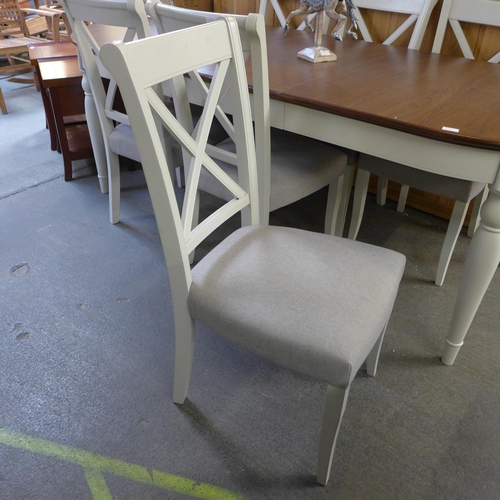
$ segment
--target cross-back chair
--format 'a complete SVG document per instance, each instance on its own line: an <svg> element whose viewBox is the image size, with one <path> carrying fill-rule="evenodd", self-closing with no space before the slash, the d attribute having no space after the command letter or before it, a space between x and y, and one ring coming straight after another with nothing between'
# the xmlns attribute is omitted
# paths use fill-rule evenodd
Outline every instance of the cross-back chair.
<svg viewBox="0 0 500 500"><path fill-rule="evenodd" d="M407 16L382 43L388 45L392 44L411 28L414 28L407 48L414 49L419 49L421 45L428 22L433 9L437 3L437 0L405 0L401 1L387 0L359 0L354 2L356 7L355 13L359 30L364 41L373 42L372 34L365 23L361 9L398 13ZM358 152L341 148L348 156L348 166L344 180L341 202L339 221L336 234L342 235L343 231L345 216L350 195L356 166L359 156ZM264 15L270 3L282 27L285 27L286 18L278 0L260 0L259 12ZM387 180L379 176L377 188L377 199L381 204L385 203L385 194L387 190ZM326 16L324 17L323 31L326 35L329 29L331 20ZM297 26L299 30L304 30L314 16L314 14ZM402 202L404 207L406 197Z"/></svg>
<svg viewBox="0 0 500 500"><path fill-rule="evenodd" d="M382 11L401 14L408 16L390 34L382 43L387 45L391 45L402 35L414 26L408 48L419 49L433 8L437 4L437 0L408 0L404 1L396 0L358 0L354 2L356 8L355 12L359 31L365 41L373 42L372 33L368 28L365 22L361 9ZM270 3L282 27L285 27L285 23L286 17L278 0L261 0L259 6L259 12L265 15L267 8ZM326 34L331 27L331 19L325 16L323 31ZM304 20L299 25L297 29L304 30L308 23ZM309 22L316 16L313 14L308 17Z"/></svg>
<svg viewBox="0 0 500 500"><path fill-rule="evenodd" d="M247 23L247 16L234 16L240 27L240 34L246 59L251 58L253 87L252 103L259 164L271 167L259 170L259 185L261 200L261 215L263 223L268 223L270 212L310 195L328 185L328 193L325 222L325 233L334 234L338 233L337 226L343 226L342 213L339 208L342 204L342 188L347 158L343 153L329 145L291 133L270 128L269 91L265 29L263 20L256 24ZM164 4L159 0L150 0L146 5L146 9L155 22L159 32L169 32L190 26L201 24L228 15L190 10ZM217 145L222 167L231 177L236 178L234 147L230 121L223 111L219 110L218 118L230 137ZM230 198L231 193L224 189L211 176L203 176L200 186L201 190L226 200ZM209 89L199 76L193 74L187 83L191 83L191 95L201 94L200 103Z"/></svg>
<svg viewBox="0 0 500 500"><path fill-rule="evenodd" d="M244 60L237 22L229 17L209 23L128 43L107 44L101 50L101 59L118 83L127 109L150 193L166 261L174 310L176 352L173 399L178 404L185 402L193 363L195 322L199 321L231 341L285 367L319 379L328 385L318 456L318 482L327 484L335 442L350 386L358 370L366 359L368 374L375 375L382 338L394 303L404 266L405 257L393 251L323 234L289 228L259 225L258 178L253 126ZM214 65L213 75L200 120L194 130L189 122L183 126L155 90L157 84L172 88L176 109L190 108L184 75L209 65ZM233 179L211 158L207 140L214 117L225 99L230 99L237 158L238 178ZM198 223L193 221L198 187L202 169L216 177L232 194L232 198ZM169 166L162 143L159 125L167 130L189 158L183 204L179 207ZM188 255L225 221L243 211L243 225L214 248L191 269ZM247 23L264 23L261 16L249 15Z"/></svg>
<svg viewBox="0 0 500 500"><path fill-rule="evenodd" d="M355 190L353 212L348 238L356 238L361 223L370 172L377 174L380 179L390 179L403 185L398 204L398 211L403 212L409 186L454 200L453 209L438 263L435 282L439 287L443 284L456 242L463 226L470 202L475 200L469 224L468 236L472 236L479 222L479 210L487 194L486 184L482 183L450 178L431 173L421 171L405 166L361 154ZM460 25L460 21L486 25L500 26L500 3L488 0L444 0L432 51L439 54L448 21L456 35L465 57L474 58ZM384 204L387 185L386 180L383 189L378 191L379 203ZM499 62L500 53L491 58L490 62Z"/></svg>
<svg viewBox="0 0 500 500"><path fill-rule="evenodd" d="M448 23L451 27L462 51L464 57L471 59L475 58L461 23L469 23L490 26L500 26L500 4L493 0L470 0L466 1L454 0L444 0L440 16L432 50L435 53L440 53L442 46ZM495 63L500 63L500 51L487 60L488 62Z"/></svg>
<svg viewBox="0 0 500 500"><path fill-rule="evenodd" d="M150 28L142 0L99 0L61 0L60 3L67 15L76 38L81 65L89 84L97 113L102 136L102 143L94 141L94 149L104 146L107 168L107 182L109 189L109 210L111 223L117 223L119 219L120 197L120 168L119 155L139 162L139 157L127 115L122 107L117 106L117 86L113 77L101 63L99 57L101 48L89 29L89 23L96 23L110 26L123 27L123 41L130 41L135 38L142 38L150 36Z"/></svg>

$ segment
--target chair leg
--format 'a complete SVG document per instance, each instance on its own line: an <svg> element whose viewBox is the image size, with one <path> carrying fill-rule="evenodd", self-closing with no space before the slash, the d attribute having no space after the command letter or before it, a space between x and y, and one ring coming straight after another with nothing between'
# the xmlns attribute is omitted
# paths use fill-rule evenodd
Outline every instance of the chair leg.
<svg viewBox="0 0 500 500"><path fill-rule="evenodd" d="M334 229L328 233L337 236L342 237L343 235L347 211L355 172L356 161L352 162L348 162L343 178L341 182L342 190L340 197L340 204L338 209L337 218ZM325 233L327 233L327 227L325 227ZM327 205L327 215L328 213L328 203Z"/></svg>
<svg viewBox="0 0 500 500"><path fill-rule="evenodd" d="M326 399L321 428L318 456L317 475L317 482L322 485L326 485L329 479L332 461L340 426L347 402L350 386L345 389L327 385Z"/></svg>
<svg viewBox="0 0 500 500"><path fill-rule="evenodd" d="M387 322L381 334L370 352L366 359L366 373L370 376L375 376L376 374L382 344L385 334L387 326Z"/></svg>
<svg viewBox="0 0 500 500"><path fill-rule="evenodd" d="M377 199L376 197L377 204L382 206L385 205L387 196L388 183L388 179L383 178L379 176L378 178L377 185Z"/></svg>
<svg viewBox="0 0 500 500"><path fill-rule="evenodd" d="M472 211L468 229L467 234L471 239L480 223L480 210L488 195L488 188L486 185L484 189L480 194L474 198Z"/></svg>
<svg viewBox="0 0 500 500"><path fill-rule="evenodd" d="M401 213L404 212L405 207L409 190L409 186L407 185L401 185L400 193L398 201L397 210L397 211Z"/></svg>
<svg viewBox="0 0 500 500"><path fill-rule="evenodd" d="M193 360L195 337L195 323L189 314L186 306L184 306L184 310L180 315L177 310L174 315L175 327L175 363L174 376L173 399L174 403L179 404L183 404L186 398L191 376ZM174 301L174 310L176 309Z"/></svg>
<svg viewBox="0 0 500 500"><path fill-rule="evenodd" d="M2 112L2 114L8 114L8 113L2 90L0 89L0 108Z"/></svg>
<svg viewBox="0 0 500 500"><path fill-rule="evenodd" d="M108 166L108 180L109 200L110 220L113 225L119 222L120 214L120 200L121 192L120 171L119 156L115 153L108 150L109 165Z"/></svg>
<svg viewBox="0 0 500 500"><path fill-rule="evenodd" d="M329 186L325 219L325 225L324 232L331 235L342 236L337 234L338 230L337 225L339 221L340 214L343 209L344 202L342 198L344 195L344 184L345 174L332 181Z"/></svg>
<svg viewBox="0 0 500 500"><path fill-rule="evenodd" d="M370 172L362 169L358 169L354 193L353 207L349 231L348 238L355 240L357 236L362 219L368 187Z"/></svg>
<svg viewBox="0 0 500 500"><path fill-rule="evenodd" d="M455 245L463 225L469 203L461 202L457 200L455 203L446 234L444 243L441 252L435 281L436 285L441 286L443 283Z"/></svg>
<svg viewBox="0 0 500 500"><path fill-rule="evenodd" d="M67 182L72 180L73 176L72 177L73 172L72 169L72 161L69 157L69 154L64 154L64 151L63 153L64 174L64 180Z"/></svg>

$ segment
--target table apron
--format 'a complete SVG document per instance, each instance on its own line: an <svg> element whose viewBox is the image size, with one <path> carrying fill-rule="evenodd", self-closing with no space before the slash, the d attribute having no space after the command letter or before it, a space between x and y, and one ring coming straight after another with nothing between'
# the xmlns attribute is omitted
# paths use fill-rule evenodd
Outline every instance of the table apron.
<svg viewBox="0 0 500 500"><path fill-rule="evenodd" d="M423 170L462 179L490 183L494 183L500 169L500 151L490 150L459 145L422 137L349 118L284 102L282 127L278 118L271 121L272 125L285 130L326 142Z"/></svg>

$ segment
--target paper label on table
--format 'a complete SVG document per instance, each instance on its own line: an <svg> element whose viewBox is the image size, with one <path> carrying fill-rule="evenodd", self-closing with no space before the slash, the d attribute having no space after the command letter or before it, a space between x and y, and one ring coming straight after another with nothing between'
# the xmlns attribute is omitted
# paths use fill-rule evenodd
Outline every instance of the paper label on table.
<svg viewBox="0 0 500 500"><path fill-rule="evenodd" d="M444 131L446 131L458 133L459 131L459 129L450 127L443 126L442 129Z"/></svg>
<svg viewBox="0 0 500 500"><path fill-rule="evenodd" d="M320 50L320 55L323 56L328 56L330 55L330 51L326 49L322 50Z"/></svg>

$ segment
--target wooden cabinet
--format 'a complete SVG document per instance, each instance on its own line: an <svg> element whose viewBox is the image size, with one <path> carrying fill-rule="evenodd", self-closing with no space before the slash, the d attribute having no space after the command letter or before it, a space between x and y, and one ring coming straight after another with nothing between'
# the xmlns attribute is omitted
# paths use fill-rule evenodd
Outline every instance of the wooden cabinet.
<svg viewBox="0 0 500 500"><path fill-rule="evenodd" d="M499 51L500 45L500 28L471 25L465 26L464 30L476 59L487 60ZM449 220L455 201L410 188L407 205ZM381 42L398 26L405 20L405 16L383 12L367 11L363 12L365 21L371 32L374 42ZM214 0L214 11L238 14L247 14L251 12L258 12L260 0ZM443 0L439 0L433 12L425 34L421 49L431 52L434 36L437 26ZM463 56L450 28L448 28L443 44L442 53L448 55ZM299 0L281 0L280 2L285 16L299 6ZM266 15L266 24L280 26L279 21L274 14L272 7L269 4ZM388 192L388 199L398 200L400 186L390 181ZM411 30L396 41L395 45L407 46L411 35ZM376 192L376 182L373 178L370 185L370 192ZM300 22L302 18L298 17L291 21ZM465 219L467 225L469 216Z"/></svg>

